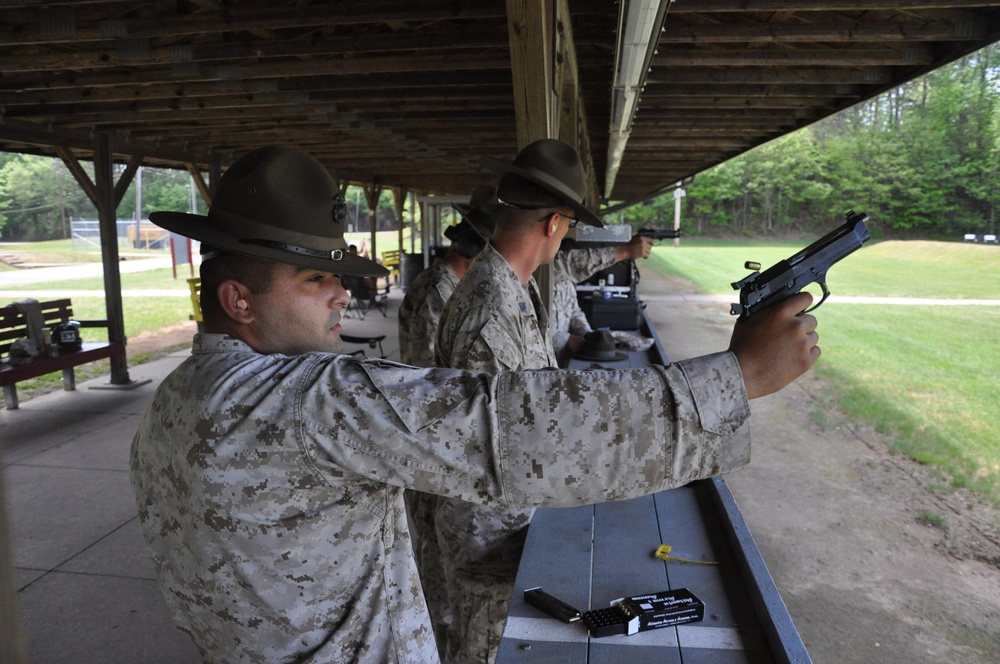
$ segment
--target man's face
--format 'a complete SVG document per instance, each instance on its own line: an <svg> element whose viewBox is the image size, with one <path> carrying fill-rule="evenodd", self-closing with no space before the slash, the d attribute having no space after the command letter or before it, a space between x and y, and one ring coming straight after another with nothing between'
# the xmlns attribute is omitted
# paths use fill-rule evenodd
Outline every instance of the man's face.
<svg viewBox="0 0 1000 664"><path fill-rule="evenodd" d="M265 353L302 354L313 351L330 352L342 352L343 346L340 336L342 315L350 297L337 276L330 273L293 267L279 264L275 266L271 288L265 293L250 296L250 310L255 317L250 326L256 342L255 349Z"/></svg>

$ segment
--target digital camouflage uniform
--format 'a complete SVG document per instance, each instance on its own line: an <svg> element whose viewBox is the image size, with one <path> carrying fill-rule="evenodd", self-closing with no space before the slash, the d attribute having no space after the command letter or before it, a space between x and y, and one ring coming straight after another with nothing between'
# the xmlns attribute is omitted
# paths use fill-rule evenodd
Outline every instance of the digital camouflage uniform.
<svg viewBox="0 0 1000 664"><path fill-rule="evenodd" d="M493 662L498 647L532 509L513 510L500 504L479 505L448 498L438 498L434 524L442 554L452 620L444 643L445 661L464 664ZM471 265L448 302L439 329L437 354L439 365L493 374L505 370L541 369L556 366L546 314L534 278L524 287L502 255L489 244Z"/></svg>
<svg viewBox="0 0 1000 664"><path fill-rule="evenodd" d="M140 520L167 603L181 628L188 632L207 661L230 662L434 663L438 658L412 556L402 497L403 487L515 509L544 504L559 507L625 499L666 489L742 466L749 460L748 404L736 356L726 352L660 367L609 372L533 371L484 375L441 369L414 369L389 361L323 353L261 355L242 342L221 334L196 335L193 351L157 388L132 444L130 469Z"/></svg>
<svg viewBox="0 0 1000 664"><path fill-rule="evenodd" d="M445 259L439 258L419 274L408 289L398 312L398 332L401 362L422 367L436 367L434 352L437 329L446 303L459 281L458 275ZM440 643L444 642L446 626L451 620L441 558L433 523L433 514L436 502L436 496L407 490L404 496L411 525L414 551L422 585L436 638Z"/></svg>
<svg viewBox="0 0 1000 664"><path fill-rule="evenodd" d="M551 306L551 324L553 349L560 366L566 366L568 359L564 351L570 335L582 336L592 330L589 322L579 305L575 285L599 271L615 264L615 247L605 248L577 248L560 250L553 262L553 296Z"/></svg>
<svg viewBox="0 0 1000 664"><path fill-rule="evenodd" d="M433 264L419 274L408 289L398 312L398 327L401 362L422 367L435 367L434 347L438 325L446 303L459 281L454 269L442 258L437 258Z"/></svg>
<svg viewBox="0 0 1000 664"><path fill-rule="evenodd" d="M585 280L597 272L612 266L616 263L615 252L615 247L602 247L598 248L582 247L560 249L552 263L553 269L556 274L563 273L572 283L578 283Z"/></svg>
<svg viewBox="0 0 1000 664"><path fill-rule="evenodd" d="M560 366L564 367L568 365L569 355L567 345L571 335L582 337L593 329L579 305L575 283L565 278L560 280L557 276L553 287L552 312L552 346Z"/></svg>

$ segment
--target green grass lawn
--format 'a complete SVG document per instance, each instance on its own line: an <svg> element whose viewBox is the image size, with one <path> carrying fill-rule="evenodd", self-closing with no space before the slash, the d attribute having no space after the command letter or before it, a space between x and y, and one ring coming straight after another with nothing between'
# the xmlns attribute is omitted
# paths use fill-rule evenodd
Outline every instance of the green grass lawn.
<svg viewBox="0 0 1000 664"><path fill-rule="evenodd" d="M862 296L982 299L1000 299L1000 246L958 243L889 241L866 245L831 268L826 279L833 298L838 294ZM720 294L735 292L730 285L751 273L744 266L745 261L756 261L766 268L793 255L802 248L804 243L763 243L751 245L683 241L680 249L665 244L655 248L648 263L660 272L685 278L695 283L701 293Z"/></svg>
<svg viewBox="0 0 1000 664"><path fill-rule="evenodd" d="M1000 307L960 306L884 306L840 304L818 309L823 354L815 369L829 380L831 393L849 417L862 419L893 438L893 449L942 471L942 483L968 487L1000 504L1000 443L994 430L1000 416Z"/></svg>
<svg viewBox="0 0 1000 664"><path fill-rule="evenodd" d="M121 282L123 290L135 289L140 290L155 289L162 290L176 290L182 294L189 292L187 280L191 275L189 266L185 264L178 267L176 280L173 276L173 270L168 268L121 274ZM0 290L32 291L42 288L46 290L104 290L104 280L102 276L70 280L46 282L42 284L26 284L6 286L0 286Z"/></svg>
<svg viewBox="0 0 1000 664"><path fill-rule="evenodd" d="M832 298L817 311L823 354L814 371L828 380L828 397L851 418L870 423L893 440L893 449L937 469L943 487L967 487L1000 505L1000 443L994 429L1000 420L1000 306L869 305L837 303L836 295L992 299L1000 299L1000 247L958 243L886 242L863 247L830 269L828 280ZM718 243L688 243L677 250L673 246L655 248L650 267L691 281L701 293L734 293L729 282L745 276L742 264L746 259L760 261L764 268L793 254L802 246L783 243L741 247Z"/></svg>
<svg viewBox="0 0 1000 664"><path fill-rule="evenodd" d="M102 255L99 248L82 249L74 248L72 239L62 239L49 241L26 243L0 243L0 252L10 253L29 256L32 263L51 264L71 264L97 262L102 262ZM139 253L147 253L151 255L169 255L169 251L148 251L144 250Z"/></svg>

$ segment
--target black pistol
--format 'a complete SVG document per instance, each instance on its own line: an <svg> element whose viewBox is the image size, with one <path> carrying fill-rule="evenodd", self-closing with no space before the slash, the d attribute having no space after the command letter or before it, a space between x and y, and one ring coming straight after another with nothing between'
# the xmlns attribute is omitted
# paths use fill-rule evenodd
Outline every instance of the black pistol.
<svg viewBox="0 0 1000 664"><path fill-rule="evenodd" d="M681 231L678 229L663 229L643 228L634 234L640 236L649 237L655 240L670 239L675 239L681 237Z"/></svg>
<svg viewBox="0 0 1000 664"><path fill-rule="evenodd" d="M739 315L740 320L747 319L759 310L780 302L797 293L813 282L819 282L823 293L822 299L807 311L812 311L821 305L830 294L826 284L826 275L830 267L859 248L871 238L866 223L868 215L852 211L846 212L847 222L788 259L779 262L763 272L759 272L760 264L747 262L745 268L757 270L739 282L732 283L732 287L740 291L739 302L731 306L731 315Z"/></svg>

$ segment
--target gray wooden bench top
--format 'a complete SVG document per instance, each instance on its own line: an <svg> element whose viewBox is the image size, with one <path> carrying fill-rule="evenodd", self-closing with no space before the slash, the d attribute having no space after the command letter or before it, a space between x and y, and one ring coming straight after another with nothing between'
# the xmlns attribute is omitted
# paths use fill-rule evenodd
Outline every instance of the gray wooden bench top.
<svg viewBox="0 0 1000 664"><path fill-rule="evenodd" d="M637 499L565 509L537 509L531 523L496 664L584 663L597 664L624 662L629 664L666 663L811 662L809 656L723 478L719 477ZM705 619L700 622L622 636L591 638L582 622L565 624L524 603L523 590L537 586L582 611L607 607L613 599L685 587L705 603ZM608 369L668 362L658 339L652 350L642 353L630 352L626 361L603 363ZM712 566L660 559L653 554L662 543L672 546L671 556L718 563ZM574 361L570 368L586 368L592 364ZM655 331L647 329L643 332L655 338Z"/></svg>

